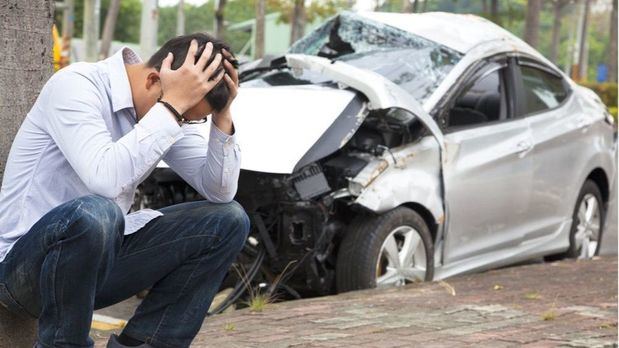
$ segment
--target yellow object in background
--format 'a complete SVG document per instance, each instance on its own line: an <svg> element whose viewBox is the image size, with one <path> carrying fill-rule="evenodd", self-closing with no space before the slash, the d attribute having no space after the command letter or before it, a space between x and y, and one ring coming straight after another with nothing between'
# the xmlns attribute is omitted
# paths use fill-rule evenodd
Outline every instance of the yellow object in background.
<svg viewBox="0 0 619 348"><path fill-rule="evenodd" d="M61 67L60 63L61 59L62 45L62 41L59 35L56 25L54 24L52 28L52 32L53 44L52 48L53 60L54 71L58 71Z"/></svg>

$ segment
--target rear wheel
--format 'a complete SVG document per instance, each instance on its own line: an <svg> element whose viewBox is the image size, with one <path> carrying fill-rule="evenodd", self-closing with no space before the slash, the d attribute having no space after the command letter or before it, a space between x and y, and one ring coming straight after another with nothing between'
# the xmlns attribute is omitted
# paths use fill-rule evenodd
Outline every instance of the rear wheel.
<svg viewBox="0 0 619 348"><path fill-rule="evenodd" d="M589 259L598 254L600 247L600 243L605 215L605 211L601 194L599 189L593 181L587 180L583 186L574 213L572 227L570 235L570 247L567 252L567 256L571 258L584 259Z"/></svg>
<svg viewBox="0 0 619 348"><path fill-rule="evenodd" d="M600 244L605 218L605 213L604 205L601 193L596 183L588 179L584 184L579 194L573 213L569 241L570 245L568 250L564 253L547 257L548 260L554 260L564 258L589 259L598 254L600 248Z"/></svg>
<svg viewBox="0 0 619 348"><path fill-rule="evenodd" d="M367 288L399 286L412 282L431 280L433 276L433 243L429 229L422 217L413 210L403 207L399 207L382 215L359 219L351 225L339 248L336 270L336 282L338 292L342 292Z"/></svg>

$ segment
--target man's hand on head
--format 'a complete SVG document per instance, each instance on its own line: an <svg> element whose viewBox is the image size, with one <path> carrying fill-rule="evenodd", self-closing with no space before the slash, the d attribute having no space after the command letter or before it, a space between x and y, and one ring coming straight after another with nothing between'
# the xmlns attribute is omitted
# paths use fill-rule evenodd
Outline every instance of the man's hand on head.
<svg viewBox="0 0 619 348"><path fill-rule="evenodd" d="M173 71L171 67L174 58L172 53L168 53L167 57L163 60L159 74L161 83L162 93L162 99L173 106L180 114L184 113L203 99L206 94L212 90L223 77L226 69L222 69L218 75L211 78L221 63L222 55L218 52L207 68L207 63L213 49L212 43L208 42L199 59L194 62L196 54L198 50L198 44L196 40L192 40L183 65Z"/></svg>
<svg viewBox="0 0 619 348"><path fill-rule="evenodd" d="M225 106L220 111L213 111L213 116L212 120L220 130L228 134L231 134L233 130L232 125L232 119L230 111L230 106L232 102L238 94L239 80L238 73L231 63L230 60L234 58L228 50L223 49L222 52L224 56L223 63L225 70L224 79L227 85L229 92L229 97Z"/></svg>

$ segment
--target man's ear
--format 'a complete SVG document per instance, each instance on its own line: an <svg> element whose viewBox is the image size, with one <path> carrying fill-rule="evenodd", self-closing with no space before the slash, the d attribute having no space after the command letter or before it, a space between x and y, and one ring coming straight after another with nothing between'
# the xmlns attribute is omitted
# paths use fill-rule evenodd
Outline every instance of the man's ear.
<svg viewBox="0 0 619 348"><path fill-rule="evenodd" d="M145 86L146 90L150 91L153 87L160 88L160 81L159 72L155 70L152 71L148 73Z"/></svg>

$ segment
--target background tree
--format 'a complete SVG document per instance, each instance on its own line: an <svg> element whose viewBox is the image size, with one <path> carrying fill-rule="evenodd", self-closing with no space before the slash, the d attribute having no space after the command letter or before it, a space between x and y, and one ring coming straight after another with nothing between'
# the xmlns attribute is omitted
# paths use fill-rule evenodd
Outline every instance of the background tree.
<svg viewBox="0 0 619 348"><path fill-rule="evenodd" d="M100 52L99 55L100 59L103 59L109 56L109 52L112 40L113 40L114 29L116 25L121 0L111 0L110 5L106 17L102 35L101 40Z"/></svg>
<svg viewBox="0 0 619 348"><path fill-rule="evenodd" d="M292 10L291 23L291 31L290 42L291 44L295 42L303 36L306 22L305 7L304 0L294 0L294 5Z"/></svg>
<svg viewBox="0 0 619 348"><path fill-rule="evenodd" d="M568 2L565 0L554 0L553 9L553 18L552 35L550 53L549 59L556 63L557 59L559 44L561 24L562 14L562 10Z"/></svg>
<svg viewBox="0 0 619 348"><path fill-rule="evenodd" d="M184 0L179 0L177 7L177 15L176 32L176 36L180 36L185 34L185 17Z"/></svg>
<svg viewBox="0 0 619 348"><path fill-rule="evenodd" d="M497 0L491 0L490 13L490 19L494 22L499 25L501 25L501 19L499 15L499 1Z"/></svg>
<svg viewBox="0 0 619 348"><path fill-rule="evenodd" d="M216 38L223 38L224 36L224 12L227 0L215 0L215 30L214 30Z"/></svg>
<svg viewBox="0 0 619 348"><path fill-rule="evenodd" d="M265 6L266 8L265 0L256 0L256 24L255 35L254 58L262 58L264 54L265 38Z"/></svg>
<svg viewBox="0 0 619 348"><path fill-rule="evenodd" d="M617 33L618 25L617 21L618 15L617 4L617 0L612 0L612 9L610 19L610 33L609 46L608 69L609 81L613 82L617 82L617 58L618 60L617 51L617 42L618 38Z"/></svg>
<svg viewBox="0 0 619 348"><path fill-rule="evenodd" d="M525 29L524 40L528 43L533 47L538 47L539 21L540 14L542 7L542 0L528 0L527 6L527 10L525 22Z"/></svg>
<svg viewBox="0 0 619 348"><path fill-rule="evenodd" d="M0 134L0 177L2 176L8 153L15 135L24 118L39 94L41 88L52 73L52 59L51 50L52 44L53 0L2 0L0 4L0 49L3 57L0 66L0 122L2 126Z"/></svg>

